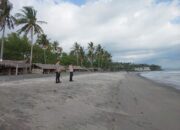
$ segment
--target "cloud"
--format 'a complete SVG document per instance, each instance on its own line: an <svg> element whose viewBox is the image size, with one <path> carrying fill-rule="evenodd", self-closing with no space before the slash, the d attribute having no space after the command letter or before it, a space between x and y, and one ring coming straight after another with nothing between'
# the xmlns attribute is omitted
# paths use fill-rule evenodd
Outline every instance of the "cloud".
<svg viewBox="0 0 180 130"><path fill-rule="evenodd" d="M172 24L180 24L180 16L178 16L173 19L171 21Z"/></svg>
<svg viewBox="0 0 180 130"><path fill-rule="evenodd" d="M46 21L49 23L46 25L42 25L43 29L50 39L54 40L58 40L65 51L69 51L75 41L81 43L81 45L86 46L88 42L92 41L97 44L101 44L108 50L112 53L114 60L120 59L122 61L145 62L149 59L157 63L163 55L160 55L158 51L161 50L165 50L168 52L166 49L180 44L180 25L178 22L174 22L180 15L180 11L179 0L110 0L88 0L74 3L72 0L64 1L66 0L55 0L57 1L49 0L11 0L14 6L13 14L24 6L34 6L35 9L38 10L38 19ZM172 59L168 59L163 62L167 61ZM179 56L179 54L175 56Z"/></svg>
<svg viewBox="0 0 180 130"><path fill-rule="evenodd" d="M174 1L172 0L155 0L155 3L158 4L169 4Z"/></svg>

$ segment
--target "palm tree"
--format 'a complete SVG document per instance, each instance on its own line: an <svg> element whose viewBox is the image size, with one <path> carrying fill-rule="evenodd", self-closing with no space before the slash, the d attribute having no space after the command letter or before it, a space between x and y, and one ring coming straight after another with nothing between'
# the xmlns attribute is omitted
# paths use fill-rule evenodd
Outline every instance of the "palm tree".
<svg viewBox="0 0 180 130"><path fill-rule="evenodd" d="M57 53L59 58L60 58L61 54L62 54L63 48L61 47L57 47L56 52ZM61 59L59 59L59 60L60 60Z"/></svg>
<svg viewBox="0 0 180 130"><path fill-rule="evenodd" d="M103 68L107 68L109 63L111 62L111 57L112 57L110 53L108 51L104 50L103 55L103 61L104 65Z"/></svg>
<svg viewBox="0 0 180 130"><path fill-rule="evenodd" d="M37 42L43 49L44 51L44 62L46 65L46 49L47 49L49 44L49 40L47 39L47 35L43 34L39 35Z"/></svg>
<svg viewBox="0 0 180 130"><path fill-rule="evenodd" d="M77 67L79 64L79 57L80 45L76 42L75 41L72 52L75 56L76 54Z"/></svg>
<svg viewBox="0 0 180 130"><path fill-rule="evenodd" d="M103 66L102 65L104 53L105 52L103 48L101 48L100 53L100 65L101 69Z"/></svg>
<svg viewBox="0 0 180 130"><path fill-rule="evenodd" d="M53 49L53 52L56 52L59 44L58 41L54 41L52 45Z"/></svg>
<svg viewBox="0 0 180 130"><path fill-rule="evenodd" d="M33 36L37 34L42 34L43 32L42 28L38 24L38 23L42 24L43 23L47 23L43 21L38 21L36 17L37 13L37 12L33 7L25 6L21 11L21 13L16 13L15 17L15 21L16 25L23 25L23 27L17 31L20 35L23 31L24 35L28 35L28 33L30 33L31 41L31 47L30 64L32 64L33 48ZM30 69L31 71L31 68Z"/></svg>
<svg viewBox="0 0 180 130"><path fill-rule="evenodd" d="M98 62L98 69L100 66L100 62L101 50L102 48L100 44L98 44L98 46L96 48L96 52L95 52Z"/></svg>
<svg viewBox="0 0 180 130"><path fill-rule="evenodd" d="M62 47L59 47L59 45L58 41L54 41L52 45L53 49L53 53L55 53L57 57L57 60L60 61L60 59L63 49Z"/></svg>
<svg viewBox="0 0 180 130"><path fill-rule="evenodd" d="M83 47L81 45L79 49L79 54L81 66L83 66L83 62L85 58L85 52Z"/></svg>
<svg viewBox="0 0 180 130"><path fill-rule="evenodd" d="M94 53L95 49L94 44L95 43L92 42L88 43L88 55L91 65L91 67L93 67Z"/></svg>
<svg viewBox="0 0 180 130"><path fill-rule="evenodd" d="M0 61L4 60L3 59L3 55L4 43L4 38L6 26L10 29L14 28L13 20L13 16L10 15L10 13L12 9L13 5L7 0L1 0L0 3L0 31L2 31L2 37L1 48Z"/></svg>

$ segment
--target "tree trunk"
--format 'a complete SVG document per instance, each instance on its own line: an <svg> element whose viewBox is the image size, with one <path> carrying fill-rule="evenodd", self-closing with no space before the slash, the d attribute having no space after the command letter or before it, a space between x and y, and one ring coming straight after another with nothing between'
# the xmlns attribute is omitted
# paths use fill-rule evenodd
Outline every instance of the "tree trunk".
<svg viewBox="0 0 180 130"><path fill-rule="evenodd" d="M30 59L30 72L32 72L32 62L33 50L33 31L34 31L32 27L31 32L31 52L30 56L31 54Z"/></svg>
<svg viewBox="0 0 180 130"><path fill-rule="evenodd" d="M46 53L44 48L44 61L46 65Z"/></svg>
<svg viewBox="0 0 180 130"><path fill-rule="evenodd" d="M91 67L93 67L93 56L91 56Z"/></svg>
<svg viewBox="0 0 180 130"><path fill-rule="evenodd" d="M79 58L78 57L78 53L77 56L77 67L79 63L78 62Z"/></svg>
<svg viewBox="0 0 180 130"><path fill-rule="evenodd" d="M98 54L98 68L100 68L100 57L99 59L100 56Z"/></svg>
<svg viewBox="0 0 180 130"><path fill-rule="evenodd" d="M0 61L3 61L3 53L4 45L4 41L5 29L5 25L3 29L2 37L1 50Z"/></svg>
<svg viewBox="0 0 180 130"><path fill-rule="evenodd" d="M18 75L18 63L16 66L16 75Z"/></svg>
<svg viewBox="0 0 180 130"><path fill-rule="evenodd" d="M101 60L100 65L102 69L103 67L103 56L101 56Z"/></svg>
<svg viewBox="0 0 180 130"><path fill-rule="evenodd" d="M81 60L81 68L83 65L83 60L81 58L80 62Z"/></svg>

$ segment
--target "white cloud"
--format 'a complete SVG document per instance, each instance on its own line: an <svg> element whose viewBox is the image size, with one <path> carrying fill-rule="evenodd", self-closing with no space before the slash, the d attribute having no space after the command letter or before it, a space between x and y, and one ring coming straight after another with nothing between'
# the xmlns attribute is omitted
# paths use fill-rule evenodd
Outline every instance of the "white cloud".
<svg viewBox="0 0 180 130"><path fill-rule="evenodd" d="M16 12L24 6L34 6L35 9L38 10L38 17L42 20L48 21L48 25L42 25L45 31L48 35L50 39L59 41L63 47L65 51L69 51L72 45L75 41L79 42L86 47L87 42L92 41L96 43L100 43L112 52L114 57L120 57L122 51L129 50L134 50L142 52L144 50L149 50L149 52L154 49L159 49L170 46L180 44L180 25L177 24L175 25L170 22L174 17L180 16L180 8L177 4L178 0L174 0L171 4L156 4L151 0L89 0L83 5L76 5L72 3L66 2L60 2L56 3L51 0L10 0L14 6L14 12ZM147 58L151 58L152 54L147 52L146 56L145 55L146 52L137 54L130 54L127 52L123 58L124 60L133 59L133 61L139 61L139 59ZM152 55L155 55L155 50Z"/></svg>

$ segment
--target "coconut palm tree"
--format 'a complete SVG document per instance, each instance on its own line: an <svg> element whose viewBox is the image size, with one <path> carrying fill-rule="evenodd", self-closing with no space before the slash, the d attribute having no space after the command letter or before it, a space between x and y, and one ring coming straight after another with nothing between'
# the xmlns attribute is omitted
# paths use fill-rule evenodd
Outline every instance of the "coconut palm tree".
<svg viewBox="0 0 180 130"><path fill-rule="evenodd" d="M62 47L59 47L59 45L58 41L55 41L52 43L53 53L55 53L57 57L58 62L59 60L60 62L60 59L63 49Z"/></svg>
<svg viewBox="0 0 180 130"><path fill-rule="evenodd" d="M42 47L44 51L44 62L46 65L46 49L47 49L49 44L49 40L47 39L47 35L43 34L39 35L38 38L37 42L40 46L41 47Z"/></svg>
<svg viewBox="0 0 180 130"><path fill-rule="evenodd" d="M57 47L56 52L58 55L59 56L61 56L63 49L62 47Z"/></svg>
<svg viewBox="0 0 180 130"><path fill-rule="evenodd" d="M81 46L80 45L79 51L79 55L81 66L83 66L83 62L85 58L85 52L83 47Z"/></svg>
<svg viewBox="0 0 180 130"><path fill-rule="evenodd" d="M80 45L76 42L75 42L72 50L72 54L76 55L77 67L79 64L79 59Z"/></svg>
<svg viewBox="0 0 180 130"><path fill-rule="evenodd" d="M53 52L56 52L59 45L58 41L54 41L52 45L53 49Z"/></svg>
<svg viewBox="0 0 180 130"><path fill-rule="evenodd" d="M104 50L103 55L103 61L104 65L103 68L107 68L109 63L111 62L111 57L112 57L110 53L108 51Z"/></svg>
<svg viewBox="0 0 180 130"><path fill-rule="evenodd" d="M98 62L98 69L100 66L100 62L101 50L102 48L100 44L98 44L97 48L96 46L96 51L95 52Z"/></svg>
<svg viewBox="0 0 180 130"><path fill-rule="evenodd" d="M88 43L88 54L87 54L91 64L91 67L93 67L94 56L95 46L94 48L94 44L95 43L92 42Z"/></svg>
<svg viewBox="0 0 180 130"><path fill-rule="evenodd" d="M105 52L103 48L101 48L100 53L100 65L101 69L103 66L102 65L103 61L104 53Z"/></svg>
<svg viewBox="0 0 180 130"><path fill-rule="evenodd" d="M3 55L4 43L4 38L6 26L7 27L10 29L14 28L13 20L13 16L10 15L10 13L12 9L13 5L7 0L1 0L0 3L0 31L2 31L2 37L1 48L0 61L4 60L3 59Z"/></svg>
<svg viewBox="0 0 180 130"><path fill-rule="evenodd" d="M32 64L33 48L33 36L37 34L41 34L43 33L43 29L42 29L39 24L38 26L39 22L40 24L47 23L43 21L38 21L36 17L37 13L37 12L34 8L29 6L25 6L21 11L21 13L16 13L15 17L15 21L16 25L22 25L22 28L17 31L19 34L24 33L24 35L28 35L30 32L31 42L30 64ZM30 69L31 71L31 68Z"/></svg>

